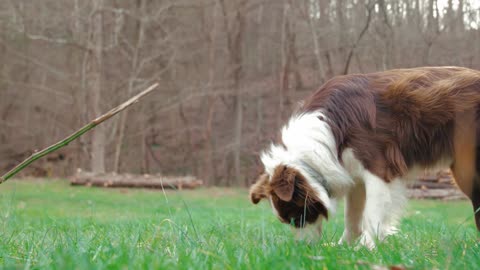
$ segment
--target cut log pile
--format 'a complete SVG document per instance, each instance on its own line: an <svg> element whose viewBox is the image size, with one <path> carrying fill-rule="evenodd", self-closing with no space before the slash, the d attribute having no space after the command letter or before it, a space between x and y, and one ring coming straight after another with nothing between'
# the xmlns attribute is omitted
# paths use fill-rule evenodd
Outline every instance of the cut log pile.
<svg viewBox="0 0 480 270"><path fill-rule="evenodd" d="M111 188L137 188L160 189L176 189L180 190L185 189L194 189L203 186L203 181L191 176L180 176L146 175L118 174L113 173L103 174L96 174L89 172L78 171L76 175L72 177L70 184L73 186L89 186Z"/></svg>
<svg viewBox="0 0 480 270"><path fill-rule="evenodd" d="M443 170L435 174L426 174L418 179L414 183L409 186L408 194L410 198L421 199L432 199L451 200L455 200L464 199L467 197L455 186L453 177L451 174L450 170Z"/></svg>

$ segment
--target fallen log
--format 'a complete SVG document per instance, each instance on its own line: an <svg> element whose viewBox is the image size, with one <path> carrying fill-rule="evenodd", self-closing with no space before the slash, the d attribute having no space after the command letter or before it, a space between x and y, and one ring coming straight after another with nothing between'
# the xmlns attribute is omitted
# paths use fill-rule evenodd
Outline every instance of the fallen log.
<svg viewBox="0 0 480 270"><path fill-rule="evenodd" d="M427 182L438 182L439 180L439 176L437 175L425 175L423 176L422 176L417 179L418 181Z"/></svg>
<svg viewBox="0 0 480 270"><path fill-rule="evenodd" d="M447 182L439 182L421 181L417 181L410 185L409 188L416 189L449 189L454 187L455 186L451 183Z"/></svg>
<svg viewBox="0 0 480 270"><path fill-rule="evenodd" d="M408 189L408 196L409 198L418 199L427 199L448 200L461 200L466 199L466 196L459 190L455 188L452 188L448 189Z"/></svg>
<svg viewBox="0 0 480 270"><path fill-rule="evenodd" d="M451 170L442 170L436 173L426 173L423 175L418 177L417 181L428 182L451 182L453 181L453 177L450 171Z"/></svg>
<svg viewBox="0 0 480 270"><path fill-rule="evenodd" d="M185 182L179 181L144 181L140 180L130 181L123 181L89 180L72 180L71 183L72 186L92 186L97 187L120 188L138 188L161 189L180 189L178 190L187 189L194 189L199 187L203 185L202 181Z"/></svg>
<svg viewBox="0 0 480 270"><path fill-rule="evenodd" d="M86 172L80 172L70 180L70 184L73 186L88 186L110 188L137 188L160 189L176 189L180 190L185 189L194 189L203 186L203 181L190 176L177 177L173 176L147 175L116 174L107 174L97 175Z"/></svg>

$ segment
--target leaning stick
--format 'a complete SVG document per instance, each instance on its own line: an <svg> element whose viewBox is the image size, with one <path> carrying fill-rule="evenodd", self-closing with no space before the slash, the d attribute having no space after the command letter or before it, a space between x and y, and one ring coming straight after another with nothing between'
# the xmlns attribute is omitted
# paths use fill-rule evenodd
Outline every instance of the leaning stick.
<svg viewBox="0 0 480 270"><path fill-rule="evenodd" d="M33 154L28 158L5 174L0 177L0 184L6 181L25 168L35 161L48 154L58 150L78 138L85 133L91 130L103 122L109 119L120 112L124 110L133 104L137 102L143 97L153 91L158 85L158 83L155 83L137 95L133 97L116 107L92 121L71 135L60 141L40 151Z"/></svg>

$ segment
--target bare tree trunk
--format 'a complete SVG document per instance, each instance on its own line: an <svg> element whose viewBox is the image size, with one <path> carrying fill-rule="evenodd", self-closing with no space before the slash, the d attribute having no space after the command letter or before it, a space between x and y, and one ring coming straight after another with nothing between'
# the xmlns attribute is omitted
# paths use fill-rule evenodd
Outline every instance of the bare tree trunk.
<svg viewBox="0 0 480 270"><path fill-rule="evenodd" d="M295 51L296 35L293 29L294 27L294 23L288 13L291 7L287 1L284 4L284 23L282 33L282 54L282 63L280 83L280 91L279 96L281 97L281 101L280 108L283 110L279 110L279 126L283 120L283 112L286 111L290 113L292 104L290 92L290 74L293 73L296 85L294 87L301 86L301 79L298 71L292 71L292 65L298 64L298 60ZM286 104L287 110L284 109Z"/></svg>
<svg viewBox="0 0 480 270"><path fill-rule="evenodd" d="M422 13L420 9L420 0L415 0L415 26L416 24L419 28L421 26L422 18Z"/></svg>
<svg viewBox="0 0 480 270"><path fill-rule="evenodd" d="M438 32L439 28L439 14L437 0L429 0L428 3L428 7L427 24L427 28L432 34Z"/></svg>
<svg viewBox="0 0 480 270"><path fill-rule="evenodd" d="M264 122L263 119L263 95L261 91L259 91L256 96L256 114L257 118L256 127L256 135L257 139L262 137L263 127ZM257 24L259 25L263 25L265 13L265 9L264 5L261 5L259 9L259 14L257 18ZM261 71L264 65L263 64L263 58L261 57L257 57L256 66L256 68L260 71ZM257 44L257 53L263 52L262 51L262 42L260 42L264 39L260 39Z"/></svg>
<svg viewBox="0 0 480 270"><path fill-rule="evenodd" d="M204 170L203 171L202 177L206 184L206 185L217 184L215 180L214 143L213 132L212 132L216 98L215 93L212 94L207 97L207 105L208 111L205 124L204 138L205 144L204 150L205 156ZM212 8L212 26L207 38L209 42L209 46L208 50L209 54L208 63L208 86L205 90L214 92L215 75L216 67L216 52L217 26L219 2L216 0Z"/></svg>
<svg viewBox="0 0 480 270"><path fill-rule="evenodd" d="M185 136L185 138L187 142L189 155L185 157L184 163L186 163L189 159L191 163L189 167L192 169L193 173L198 173L197 168L197 162L195 156L196 151L194 143L194 139L192 134L191 127L190 123L187 118L182 103L180 103L178 107L178 111L182 124L186 129Z"/></svg>
<svg viewBox="0 0 480 270"><path fill-rule="evenodd" d="M91 108L91 101L89 97L90 91L88 90L89 84L88 86L90 63L92 56L93 50L91 45L93 28L91 25L91 21L89 21L90 25L87 29L87 33L84 34L81 26L82 18L79 6L79 0L75 0L74 4L73 13L74 20L73 25L73 32L72 37L75 42L79 43L83 42L87 44L85 49L80 54L79 59L82 63L79 68L80 86L81 91L77 91L74 96L76 101L75 104L78 114L76 126L87 122L91 118L96 116L91 111L87 110L81 110L85 103ZM91 153L88 147L93 143L93 134L89 137L80 137L78 140L80 146L80 150L77 154L78 158L74 160L74 168L86 168L91 167L92 158ZM94 9L90 15L90 20L95 12Z"/></svg>
<svg viewBox="0 0 480 270"><path fill-rule="evenodd" d="M383 17L383 23L385 48L383 58L383 69L386 70L391 68L394 64L393 57L394 59L394 37L393 28L389 18L389 13L386 5L385 0L377 0L378 5L381 13ZM396 12L395 10L391 10L390 13ZM395 14L392 14L392 18L394 18Z"/></svg>
<svg viewBox="0 0 480 270"><path fill-rule="evenodd" d="M291 66L293 67L294 83L294 87L295 91L304 88L303 82L300 73L301 72L299 62L296 46L296 43L297 37L294 29L289 29L290 36L289 41L290 39L289 55L291 62Z"/></svg>
<svg viewBox="0 0 480 270"><path fill-rule="evenodd" d="M281 41L281 69L279 81L278 94L278 113L276 114L277 118L277 126L281 126L283 120L284 102L284 94L288 85L288 81L289 63L288 54L287 28L288 20L287 16L288 10L288 4L286 0L285 0L283 6L282 20Z"/></svg>
<svg viewBox="0 0 480 270"><path fill-rule="evenodd" d="M366 4L367 12L367 16L365 24L362 30L350 49L349 53L348 53L344 68L342 74L348 74L349 69L352 58L358 45L369 28L372 17L372 13L375 6L375 4L371 4L370 1Z"/></svg>
<svg viewBox="0 0 480 270"><path fill-rule="evenodd" d="M458 10L458 14L456 18L457 27L456 30L461 33L464 33L465 29L464 20L464 0L459 0Z"/></svg>
<svg viewBox="0 0 480 270"><path fill-rule="evenodd" d="M6 103L7 91L3 90L0 101L0 109L1 107L0 116L0 147L2 147L6 140L7 136L7 130L8 130L4 124L8 116L10 110L13 105L13 101ZM6 63L6 58L7 52L6 47L3 42L0 42L0 63ZM4 77L7 70L6 65L0 65L0 87L3 89L6 89L3 84L2 78ZM4 39L6 35L5 25L3 23L0 27L0 40Z"/></svg>
<svg viewBox="0 0 480 270"><path fill-rule="evenodd" d="M208 113L205 132L204 137L206 143L205 152L205 173L203 179L207 185L212 184L218 184L214 181L215 176L214 153L214 142L212 129L215 105L216 97L210 97L208 101Z"/></svg>
<svg viewBox="0 0 480 270"><path fill-rule="evenodd" d="M94 0L94 7L93 16L91 21L92 33L93 55L91 55L89 63L89 78L87 81L88 91L90 91L91 101L91 110L95 117L101 115L102 89L103 40L103 14L101 10L103 6L103 0ZM92 141L92 146L91 169L94 173L105 173L105 164L106 130L105 126L102 125L93 130Z"/></svg>
<svg viewBox="0 0 480 270"><path fill-rule="evenodd" d="M139 20L137 24L137 39L134 47L131 64L131 69L129 78L128 83L128 87L127 92L128 96L132 95L134 88L134 83L138 76L139 56L141 48L143 47L145 27L145 20L144 15L146 11L146 0L140 0L136 3L138 3L139 16L138 16L137 20ZM120 116L120 121L117 140L116 145L114 159L114 167L113 171L118 173L119 169L121 155L123 142L125 134L126 125L126 121L128 116L128 110Z"/></svg>
<svg viewBox="0 0 480 270"><path fill-rule="evenodd" d="M263 135L264 116L263 113L263 96L264 95L260 94L257 96L256 109L257 122L256 125L256 132L257 138L261 138Z"/></svg>
<svg viewBox="0 0 480 270"><path fill-rule="evenodd" d="M318 42L317 26L315 25L312 17L315 10L312 10L313 6L313 1L305 1L306 9L307 16L310 30L313 43L315 59L316 59L318 73L319 75L319 79L322 81L325 77L325 73L323 68L320 54L319 41Z"/></svg>
<svg viewBox="0 0 480 270"><path fill-rule="evenodd" d="M480 69L480 46L476 46L474 57L475 58L473 67L477 69ZM480 44L480 29L477 29L476 31L475 40L475 44Z"/></svg>
<svg viewBox="0 0 480 270"><path fill-rule="evenodd" d="M230 63L233 70L233 82L232 86L235 92L234 97L234 106L233 115L234 119L233 126L233 166L235 183L238 184L242 183L241 178L241 161L242 139L243 115L243 105L242 84L241 80L243 77L242 62L242 44L245 25L245 19L242 13L247 1L245 0L239 0L235 6L235 10L233 12L234 16L231 24L228 23L228 14L224 0L219 1L222 10L225 23L225 29L229 32L227 35L228 51L230 59ZM231 185L232 183L231 179L227 179L227 185ZM228 29L230 24L233 29Z"/></svg>
<svg viewBox="0 0 480 270"><path fill-rule="evenodd" d="M236 28L230 43L232 62L234 69L233 80L234 78L235 98L234 108L235 112L234 133L234 175L236 184L241 184L241 161L242 139L243 115L243 102L242 85L241 81L243 76L242 63L242 49L241 45L243 40L245 18L243 17L242 10L247 1L242 0L237 7L235 14L235 28Z"/></svg>
<svg viewBox="0 0 480 270"><path fill-rule="evenodd" d="M240 185L241 181L241 161L242 139L243 113L243 99L242 95L238 90L235 105L235 118L234 141L234 165L235 183Z"/></svg>
<svg viewBox="0 0 480 270"><path fill-rule="evenodd" d="M424 50L423 61L423 65L430 65L431 52L436 38L440 33L438 16L439 16L438 6L437 4L437 0L428 0L427 28L425 32L425 40L426 46Z"/></svg>
<svg viewBox="0 0 480 270"><path fill-rule="evenodd" d="M352 41L348 34L347 17L347 5L346 1L337 1L335 5L335 12L337 25L338 47L338 52L340 61L344 61L349 65L350 60L353 50L348 51L348 44ZM344 73L349 71L345 67L342 74L346 74Z"/></svg>
<svg viewBox="0 0 480 270"><path fill-rule="evenodd" d="M148 134L146 123L146 119L145 121L141 121L141 131L142 133L140 141L142 162L141 171L142 174L149 174L150 172L150 168L148 154L146 147L147 149L147 132Z"/></svg>

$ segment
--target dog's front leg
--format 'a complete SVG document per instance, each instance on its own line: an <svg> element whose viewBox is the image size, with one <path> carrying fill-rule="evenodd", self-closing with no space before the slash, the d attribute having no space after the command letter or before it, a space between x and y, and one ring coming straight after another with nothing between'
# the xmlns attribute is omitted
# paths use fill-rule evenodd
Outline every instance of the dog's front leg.
<svg viewBox="0 0 480 270"><path fill-rule="evenodd" d="M393 233L392 225L395 221L395 217L403 205L403 196L399 194L396 196L392 196L392 191L396 191L400 192L402 185L394 186L388 184L382 179L371 173L366 171L363 178L365 183L366 197L364 216L362 237L359 243L369 248L375 248L375 240L383 240L388 235Z"/></svg>
<svg viewBox="0 0 480 270"><path fill-rule="evenodd" d="M341 238L338 244L347 243L351 243L359 237L362 233L362 224L366 198L366 193L365 186L363 181L357 181L356 183L348 193L345 200L345 229Z"/></svg>

